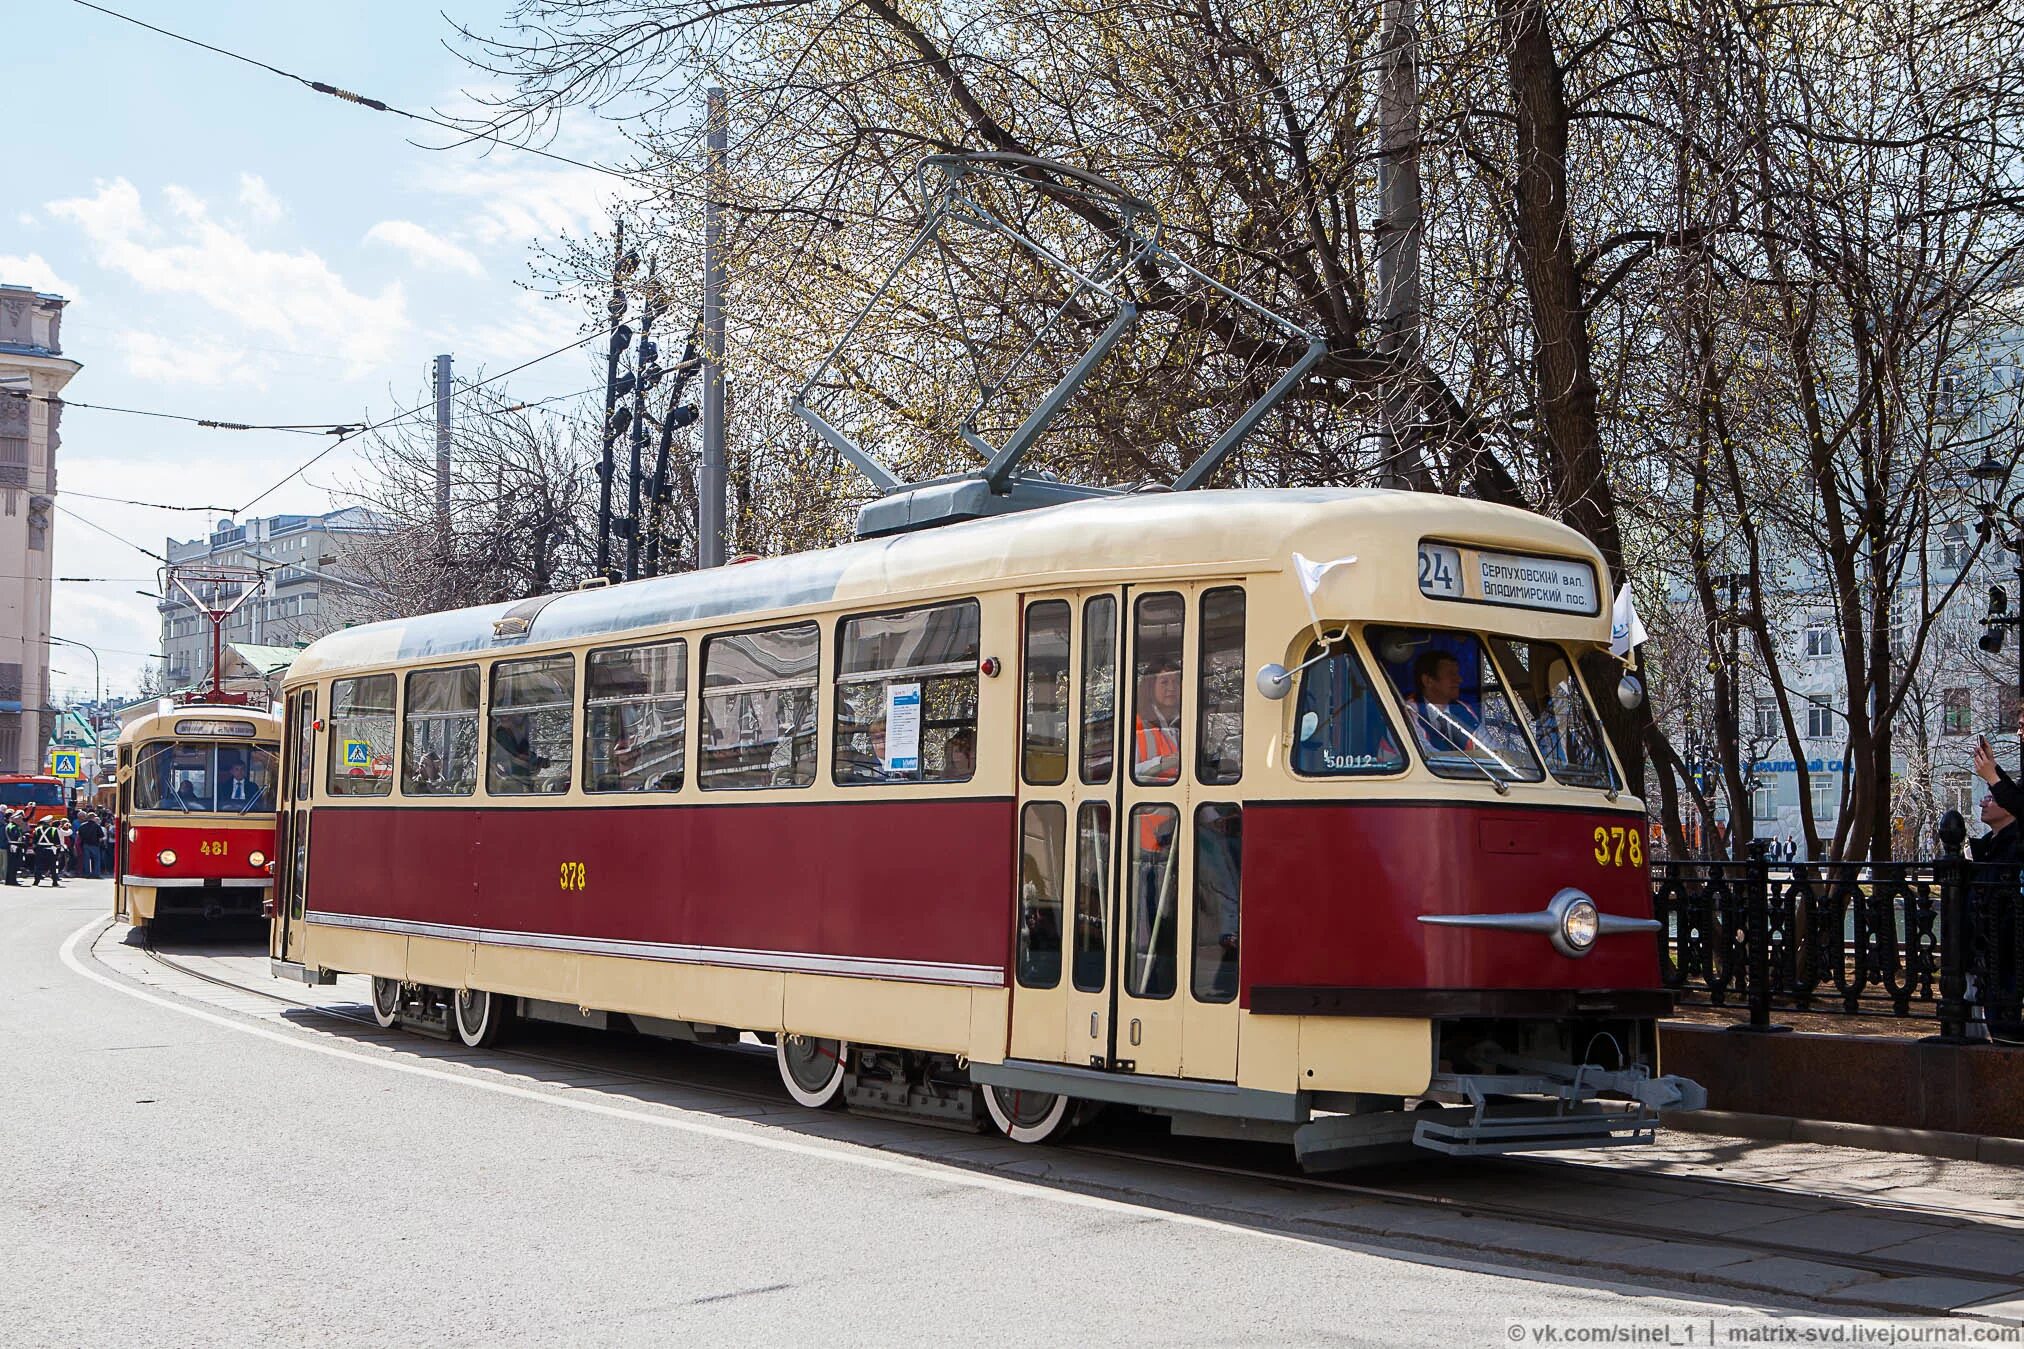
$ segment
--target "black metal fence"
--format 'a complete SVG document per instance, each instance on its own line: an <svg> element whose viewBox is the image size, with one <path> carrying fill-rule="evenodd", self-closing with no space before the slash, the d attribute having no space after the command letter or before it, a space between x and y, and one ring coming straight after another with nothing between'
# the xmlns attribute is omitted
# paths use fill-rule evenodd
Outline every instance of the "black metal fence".
<svg viewBox="0 0 2024 1349"><path fill-rule="evenodd" d="M1934 1020L1944 1038L1979 1038L1978 1022L2010 1035L2020 1020L2019 953L2024 950L2024 903L2019 866L1972 862L1958 853L1928 862L1776 864L1759 853L1746 862L1656 862L1652 875L1663 981L1687 1004L1748 1008L1750 1026L1769 1027L1775 1011Z"/></svg>

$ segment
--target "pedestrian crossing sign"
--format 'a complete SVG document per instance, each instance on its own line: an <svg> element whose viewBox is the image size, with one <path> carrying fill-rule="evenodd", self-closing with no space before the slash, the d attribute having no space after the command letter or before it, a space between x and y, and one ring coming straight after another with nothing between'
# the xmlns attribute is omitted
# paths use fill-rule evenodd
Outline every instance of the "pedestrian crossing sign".
<svg viewBox="0 0 2024 1349"><path fill-rule="evenodd" d="M373 760L369 741L357 739L347 739L343 742L344 754L344 762L347 767L369 768Z"/></svg>
<svg viewBox="0 0 2024 1349"><path fill-rule="evenodd" d="M80 769L78 751L53 751L51 757L51 776L75 780L82 777Z"/></svg>

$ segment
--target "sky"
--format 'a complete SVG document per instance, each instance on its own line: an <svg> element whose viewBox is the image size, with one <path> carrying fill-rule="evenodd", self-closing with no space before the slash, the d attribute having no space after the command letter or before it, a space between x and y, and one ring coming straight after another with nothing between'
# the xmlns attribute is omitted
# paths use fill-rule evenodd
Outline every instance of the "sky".
<svg viewBox="0 0 2024 1349"><path fill-rule="evenodd" d="M9 104L17 113L0 182L0 281L64 295L63 354L83 364L65 398L228 421L356 423L409 408L426 396L432 357L452 352L459 377L505 370L578 337L580 314L531 290L534 244L601 228L623 181L508 149L431 150L408 143L431 129L334 99L261 70L170 40L66 0L11 0L5 7ZM167 537L196 539L214 527L217 512L164 510L91 499L85 493L179 506L242 506L329 442L303 435L205 430L184 423L75 408L64 412L55 539L57 575L107 579L56 584L51 633L96 647L107 692L132 690L158 641L155 560ZM485 77L449 51L450 18L481 30L504 16L509 0L420 6L383 0L325 6L109 0L110 8L301 75L413 110L463 108ZM253 508L253 515L329 510L359 473L349 450L337 450ZM540 399L602 384L595 343L517 374L506 385L518 398ZM567 124L553 148L588 162L618 162L624 143L588 113ZM92 693L94 663L81 649L55 647L50 664L56 701Z"/></svg>

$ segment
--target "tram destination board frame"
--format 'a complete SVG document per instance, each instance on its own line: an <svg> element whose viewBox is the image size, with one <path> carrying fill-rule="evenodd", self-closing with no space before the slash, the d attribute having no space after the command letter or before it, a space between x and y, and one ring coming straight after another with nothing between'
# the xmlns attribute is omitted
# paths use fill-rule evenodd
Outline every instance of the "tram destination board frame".
<svg viewBox="0 0 2024 1349"><path fill-rule="evenodd" d="M1600 589L1593 564L1576 558L1506 552L1428 537L1419 541L1417 563L1418 587L1424 597L1449 602L1588 616L1601 614Z"/></svg>

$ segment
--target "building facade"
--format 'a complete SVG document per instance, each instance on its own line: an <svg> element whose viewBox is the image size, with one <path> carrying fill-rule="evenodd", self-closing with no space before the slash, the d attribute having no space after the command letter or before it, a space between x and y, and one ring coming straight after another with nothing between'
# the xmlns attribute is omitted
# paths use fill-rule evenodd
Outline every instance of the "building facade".
<svg viewBox="0 0 2024 1349"><path fill-rule="evenodd" d="M170 562L265 569L266 589L240 606L226 625L222 641L241 648L294 648L342 626L331 592L356 583L344 572L343 540L370 531L370 516L354 506L320 515L280 515L237 522L221 519L209 536L191 541L167 540L165 554ZM209 619L179 591L171 589L158 603L169 688L183 688L209 678L213 654ZM226 675L236 672L229 662Z"/></svg>
<svg viewBox="0 0 2024 1349"><path fill-rule="evenodd" d="M65 299L25 287L0 284L0 771L37 772L44 770L44 750L53 721L48 679L54 506L61 406L55 399L81 367L62 355L59 333Z"/></svg>

